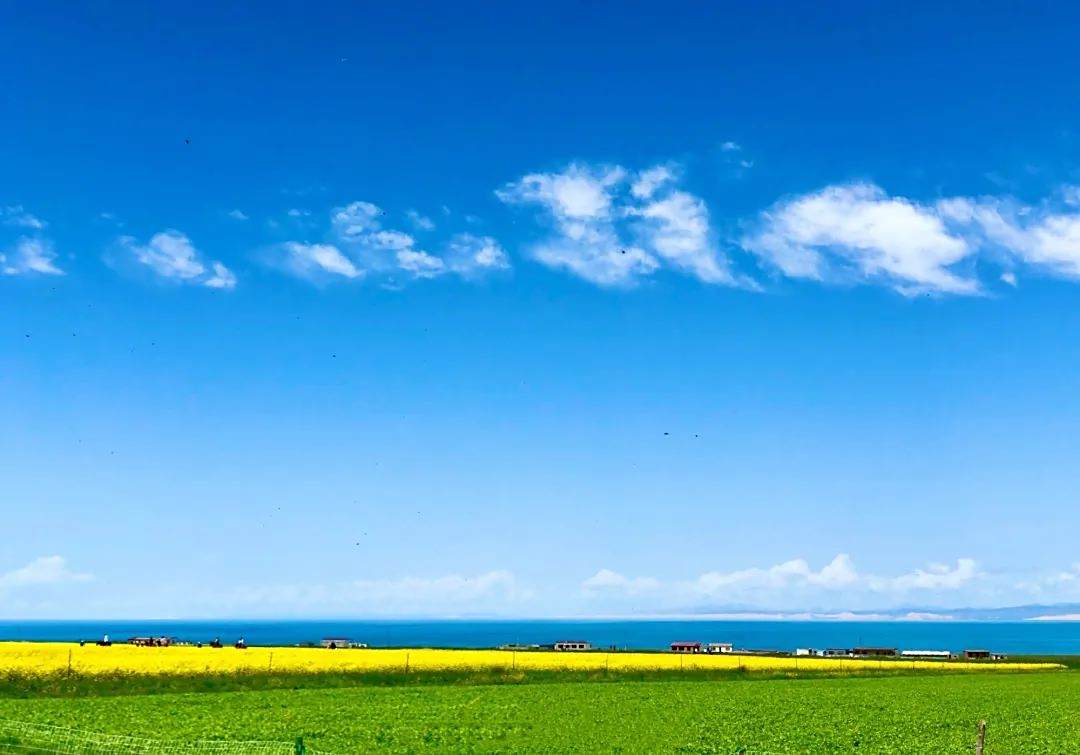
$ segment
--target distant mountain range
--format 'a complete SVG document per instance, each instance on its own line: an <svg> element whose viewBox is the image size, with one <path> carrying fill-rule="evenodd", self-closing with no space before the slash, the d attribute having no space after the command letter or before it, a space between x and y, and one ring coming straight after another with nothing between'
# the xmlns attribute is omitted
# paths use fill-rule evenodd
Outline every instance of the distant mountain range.
<svg viewBox="0 0 1080 755"><path fill-rule="evenodd" d="M1080 621L1080 603L1061 604L1033 604L1017 606L986 608L971 608L906 607L890 609L849 611L821 609L780 611L768 610L741 605L698 607L680 613L685 616L742 619L804 620L887 621L920 620L927 621L942 620L965 621Z"/></svg>

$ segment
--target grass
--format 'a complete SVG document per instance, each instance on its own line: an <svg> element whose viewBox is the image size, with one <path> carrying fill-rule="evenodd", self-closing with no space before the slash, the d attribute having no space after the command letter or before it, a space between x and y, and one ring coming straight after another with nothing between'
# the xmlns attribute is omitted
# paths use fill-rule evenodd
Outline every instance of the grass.
<svg viewBox="0 0 1080 755"><path fill-rule="evenodd" d="M10 698L0 700L0 718L168 739L265 739L290 741L301 735L315 748L337 753L380 751L673 752L734 752L745 745L752 752L971 752L978 720L989 721L987 753L1080 752L1080 673L969 674L790 679L727 679L719 682L619 679L603 684L546 680L541 684L501 684L429 683L424 685L281 689L249 691Z"/></svg>
<svg viewBox="0 0 1080 755"><path fill-rule="evenodd" d="M920 676L971 674L962 667L926 668L913 669L905 663L885 662L843 669L741 669L737 668L647 669L526 669L494 666L478 669L447 669L405 673L401 671L267 671L244 669L229 672L148 674L123 671L87 673L61 671L39 674L29 674L19 671L0 672L0 698L71 697L256 691L284 689L329 689L361 686L392 687L461 686L520 684L661 682L717 682L747 680L759 681L783 679ZM1037 673L1017 664L1018 670L1007 675ZM1045 658L1040 663L1064 665L1054 658Z"/></svg>

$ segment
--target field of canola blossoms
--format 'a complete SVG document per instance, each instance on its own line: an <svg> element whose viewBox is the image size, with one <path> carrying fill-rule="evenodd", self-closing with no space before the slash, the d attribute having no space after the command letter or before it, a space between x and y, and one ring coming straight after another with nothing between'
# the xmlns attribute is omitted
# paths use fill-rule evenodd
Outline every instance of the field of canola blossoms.
<svg viewBox="0 0 1080 755"><path fill-rule="evenodd" d="M529 670L619 671L710 670L850 672L893 668L982 672L1053 669L1055 664L918 661L894 661L730 655L681 655L668 653L610 652L567 653L563 652L441 649L372 649L328 650L320 648L256 647L245 649L180 646L169 647L99 646L93 644L0 642L0 674L33 675L68 671L85 675L122 673L156 675L279 671L309 673L332 672L407 672L504 669Z"/></svg>

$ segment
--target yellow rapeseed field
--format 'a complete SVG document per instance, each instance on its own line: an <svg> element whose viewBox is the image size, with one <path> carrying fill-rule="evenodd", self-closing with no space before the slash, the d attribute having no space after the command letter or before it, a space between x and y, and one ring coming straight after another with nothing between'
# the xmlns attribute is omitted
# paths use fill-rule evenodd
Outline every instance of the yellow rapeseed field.
<svg viewBox="0 0 1080 755"><path fill-rule="evenodd" d="M83 674L127 673L156 675L173 674L209 674L245 671L335 672L412 672L458 670L467 671L501 669L531 670L630 671L715 669L719 670L743 668L752 671L788 671L805 670L843 672L883 668L946 669L984 672L1058 668L1055 664L1017 663L976 663L925 661L891 661L734 655L682 655L667 653L613 652L576 652L421 649L337 649L282 647L254 647L246 649L183 646L153 647L80 645L75 643L1 642L0 647L0 674L38 675L70 670Z"/></svg>

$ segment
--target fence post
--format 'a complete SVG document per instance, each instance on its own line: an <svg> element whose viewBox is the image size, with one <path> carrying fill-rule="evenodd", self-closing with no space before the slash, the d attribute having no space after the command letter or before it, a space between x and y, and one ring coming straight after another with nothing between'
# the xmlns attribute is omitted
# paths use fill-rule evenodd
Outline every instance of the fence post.
<svg viewBox="0 0 1080 755"><path fill-rule="evenodd" d="M306 747L303 740L302 735L296 739L294 751L295 755L306 755L307 751Z"/></svg>
<svg viewBox="0 0 1080 755"><path fill-rule="evenodd" d="M978 722L977 735L975 751L976 755L984 755L986 724L985 719Z"/></svg>

